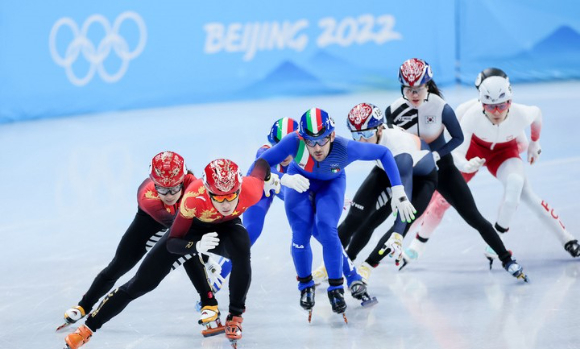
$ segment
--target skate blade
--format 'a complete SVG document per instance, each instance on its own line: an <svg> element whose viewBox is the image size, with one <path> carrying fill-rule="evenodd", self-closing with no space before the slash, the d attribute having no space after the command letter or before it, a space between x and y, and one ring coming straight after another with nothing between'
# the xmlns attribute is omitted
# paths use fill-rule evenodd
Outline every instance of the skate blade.
<svg viewBox="0 0 580 349"><path fill-rule="evenodd" d="M308 310L308 322L311 323L312 317L312 309Z"/></svg>
<svg viewBox="0 0 580 349"><path fill-rule="evenodd" d="M73 323L66 322L56 328L56 332L57 332L73 324Z"/></svg>
<svg viewBox="0 0 580 349"><path fill-rule="evenodd" d="M399 268L398 270L400 271L401 270L408 264L410 263L404 258L403 257L402 264Z"/></svg>
<svg viewBox="0 0 580 349"><path fill-rule="evenodd" d="M348 324L348 320L345 313L342 313L343 318L345 323Z"/></svg>
<svg viewBox="0 0 580 349"><path fill-rule="evenodd" d="M217 335L225 332L225 326L219 326L215 328L211 328L203 330L201 332L204 337L209 337Z"/></svg>
<svg viewBox="0 0 580 349"><path fill-rule="evenodd" d="M229 339L231 345L233 349L237 349L237 341L239 340L235 339Z"/></svg>
<svg viewBox="0 0 580 349"><path fill-rule="evenodd" d="M489 269L492 270L494 258L490 257L486 255L487 260L488 258L489 264Z"/></svg>
<svg viewBox="0 0 580 349"><path fill-rule="evenodd" d="M378 304L378 301L376 297L372 297L368 299L361 302L361 306L365 308L370 307L374 305Z"/></svg>
<svg viewBox="0 0 580 349"><path fill-rule="evenodd" d="M529 278L526 274L522 273L516 277L518 278L516 279L520 279L527 283L530 283Z"/></svg>

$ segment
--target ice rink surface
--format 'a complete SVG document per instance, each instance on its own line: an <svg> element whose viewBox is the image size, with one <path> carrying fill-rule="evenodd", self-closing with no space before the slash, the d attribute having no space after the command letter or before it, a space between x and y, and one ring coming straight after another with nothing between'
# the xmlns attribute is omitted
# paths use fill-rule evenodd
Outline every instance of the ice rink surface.
<svg viewBox="0 0 580 349"><path fill-rule="evenodd" d="M136 189L147 174L150 157L163 150L175 150L185 157L189 167L198 175L209 161L218 157L230 157L246 171L276 118L287 116L297 118L310 107L325 108L336 120L338 134L349 137L345 124L347 112L357 103L370 102L384 108L398 97L397 90L357 94L202 105L112 113L0 125L0 181L5 198L0 203L0 233L3 241L0 247L0 349L63 348L66 333L54 333L66 309L78 302L98 272L109 262L120 239L136 212ZM483 255L485 245L477 233L461 220L454 210L449 211L428 245L423 258L399 272L388 258L371 275L369 292L380 300L376 306L364 309L347 293L349 324L331 311L324 286L318 289L312 324L307 323L307 314L300 308L294 268L290 255L290 231L281 202L277 199L269 212L263 233L252 249L253 280L248 294L243 336L238 348L325 348L462 349L472 348L517 349L580 348L580 259L572 259L555 238L523 203L503 240L532 280L528 285L518 281L496 264L491 272ZM572 234L580 236L579 200L580 159L576 131L580 115L574 106L580 93L580 82L514 85L514 102L539 105L544 114L541 142L543 151L539 163L525 168L534 189L555 211ZM121 314L103 326L83 348L152 349L231 348L224 336L202 338L195 305L197 297L182 268L170 274L157 289L133 302ZM469 185L483 214L494 223L502 191L501 185L483 169ZM355 163L347 168L347 194L352 197L373 163ZM474 87L452 87L442 89L451 107L477 95ZM391 218L379 228L355 264L359 265L391 223ZM314 269L322 260L320 246L313 240ZM228 292L226 288L216 295L226 313ZM119 281L118 286L134 275L134 269ZM411 242L411 231L404 244Z"/></svg>

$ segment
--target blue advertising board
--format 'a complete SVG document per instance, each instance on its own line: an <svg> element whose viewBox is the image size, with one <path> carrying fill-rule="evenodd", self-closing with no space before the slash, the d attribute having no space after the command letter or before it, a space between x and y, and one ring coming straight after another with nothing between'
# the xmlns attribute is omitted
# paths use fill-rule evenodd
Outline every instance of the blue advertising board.
<svg viewBox="0 0 580 349"><path fill-rule="evenodd" d="M227 1L205 2L178 0L172 2L59 0L60 1L4 2L0 9L0 123L117 110L246 99L356 92L365 90L398 88L397 71L402 61L414 57L424 58L432 65L435 81L443 86L458 82L471 83L479 70L492 65L504 67L513 80L542 80L580 76L580 68L570 63L580 56L579 20L573 17L574 11L538 1L501 1L502 10L498 10L499 1L417 1L412 4L390 1L327 2L297 1L285 3L249 1L241 2ZM542 20L533 22L524 16L541 16ZM580 8L570 0L569 7Z"/></svg>

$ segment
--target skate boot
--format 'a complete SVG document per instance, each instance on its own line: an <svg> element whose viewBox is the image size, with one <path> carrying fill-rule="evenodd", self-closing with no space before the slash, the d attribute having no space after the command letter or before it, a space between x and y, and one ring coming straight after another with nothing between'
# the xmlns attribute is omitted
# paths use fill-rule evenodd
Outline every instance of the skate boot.
<svg viewBox="0 0 580 349"><path fill-rule="evenodd" d="M527 275L523 272L523 268L517 263L515 259L511 260L505 264L503 266L506 271L511 274L518 279L521 279L526 282L529 282L529 279Z"/></svg>
<svg viewBox="0 0 580 349"><path fill-rule="evenodd" d="M338 288L334 289L328 291L328 295L329 299L332 309L332 311L338 314L342 314L344 319L345 323L348 323L345 313L347 306L344 297L344 288Z"/></svg>
<svg viewBox="0 0 580 349"><path fill-rule="evenodd" d="M404 249L403 254L403 259L402 264L399 268L399 270L403 269L404 267L412 261L416 261L424 252L426 248L426 243L428 239L422 238L417 235L412 241L408 248Z"/></svg>
<svg viewBox="0 0 580 349"><path fill-rule="evenodd" d="M85 310L80 306L76 306L74 307L69 309L64 313L64 317L65 323L64 323L57 328L56 331L58 331L66 327L67 327L83 318L86 314Z"/></svg>
<svg viewBox="0 0 580 349"><path fill-rule="evenodd" d="M78 327L75 332L68 335L65 339L66 346L65 349L77 349L88 342L91 337L93 333L86 325L81 325L83 326Z"/></svg>
<svg viewBox="0 0 580 349"><path fill-rule="evenodd" d="M308 322L310 323L311 322L312 314L312 310L315 304L315 287L313 286L309 286L302 290L301 289L300 306L304 309L309 312L308 318Z"/></svg>
<svg viewBox="0 0 580 349"><path fill-rule="evenodd" d="M362 301L361 306L365 307L369 307L378 303L376 297L370 297L367 291L366 285L361 281L353 281L349 287L351 294L354 298Z"/></svg>
<svg viewBox="0 0 580 349"><path fill-rule="evenodd" d="M230 341L231 344L234 349L237 349L237 341L242 338L242 326L243 318L240 316L233 316L232 314L228 314L226 321L225 332L226 336Z"/></svg>
<svg viewBox="0 0 580 349"><path fill-rule="evenodd" d="M567 242L564 247L567 252L569 252L572 257L580 257L580 245L578 244L578 240L572 240L568 242Z"/></svg>
<svg viewBox="0 0 580 349"><path fill-rule="evenodd" d="M206 328L201 332L204 337L208 337L223 333L225 331L225 327L222 324L220 318L220 313L217 305L213 306L204 306L202 309L200 318L198 323Z"/></svg>
<svg viewBox="0 0 580 349"><path fill-rule="evenodd" d="M322 283L320 282L325 282L328 280L328 276L327 271L324 264L321 264L318 268L314 270L312 274L315 285L316 286L320 285Z"/></svg>
<svg viewBox="0 0 580 349"><path fill-rule="evenodd" d="M362 282L365 284L368 284L368 280L373 269L373 268L369 263L365 262L364 261L357 269L358 273L360 274L362 278Z"/></svg>

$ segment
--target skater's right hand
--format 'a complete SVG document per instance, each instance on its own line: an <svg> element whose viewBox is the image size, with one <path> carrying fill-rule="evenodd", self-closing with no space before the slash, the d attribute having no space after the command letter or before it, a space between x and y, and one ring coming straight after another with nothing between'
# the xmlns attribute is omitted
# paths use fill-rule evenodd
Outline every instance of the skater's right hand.
<svg viewBox="0 0 580 349"><path fill-rule="evenodd" d="M531 141L528 146L528 162L532 165L537 162L541 153L541 147L539 143L539 141Z"/></svg>
<svg viewBox="0 0 580 349"><path fill-rule="evenodd" d="M214 249L219 243L219 240L217 232L209 232L211 233L204 234L201 239L201 240L196 243L196 248L199 254L200 253L206 253L210 250Z"/></svg>
<svg viewBox="0 0 580 349"><path fill-rule="evenodd" d="M474 157L466 162L463 169L461 171L465 173L473 173L478 171L485 162L485 159L482 159L478 157Z"/></svg>
<svg viewBox="0 0 580 349"><path fill-rule="evenodd" d="M284 174L280 181L281 184L287 187L295 190L300 193L302 193L309 189L310 182L307 178L299 174L292 175Z"/></svg>

